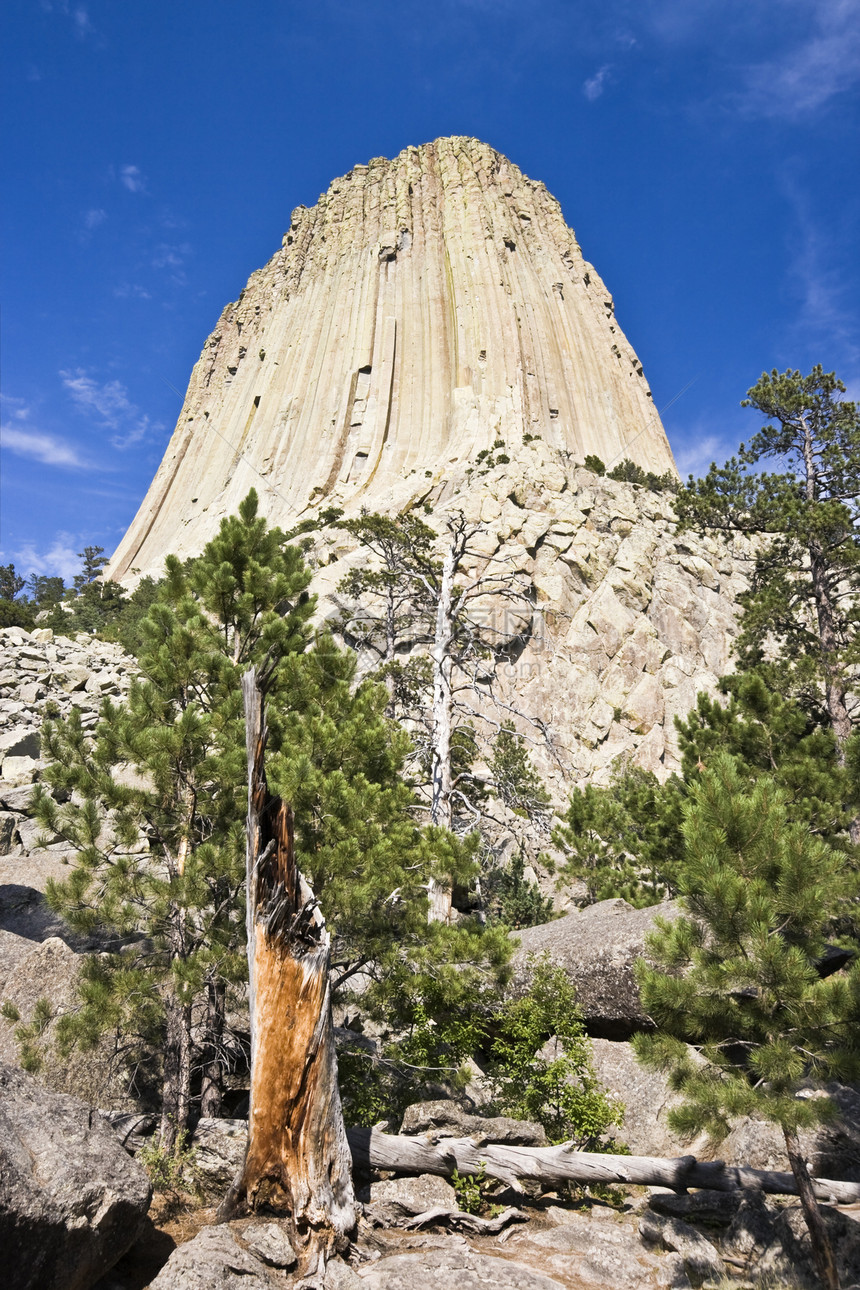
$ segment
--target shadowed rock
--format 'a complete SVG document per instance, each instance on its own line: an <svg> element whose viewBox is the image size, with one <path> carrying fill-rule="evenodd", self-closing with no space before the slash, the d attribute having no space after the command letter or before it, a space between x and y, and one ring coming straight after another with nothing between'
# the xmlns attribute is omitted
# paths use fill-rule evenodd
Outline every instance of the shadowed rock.
<svg viewBox="0 0 860 1290"><path fill-rule="evenodd" d="M96 1111L73 1097L45 1091L25 1072L0 1064L0 1247L3 1253L2 1283L7 1290L86 1290L120 1258L137 1236L152 1196L146 1172L124 1151L109 1123Z"/></svg>

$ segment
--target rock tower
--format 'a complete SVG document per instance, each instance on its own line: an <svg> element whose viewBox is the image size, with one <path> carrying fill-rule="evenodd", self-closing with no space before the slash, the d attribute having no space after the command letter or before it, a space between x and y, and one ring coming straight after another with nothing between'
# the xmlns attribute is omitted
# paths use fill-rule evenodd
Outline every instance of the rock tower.
<svg viewBox="0 0 860 1290"><path fill-rule="evenodd" d="M262 493L269 521L286 526L322 505L378 509L406 505L421 491L460 476L481 450L531 434L580 463L592 452L609 464L626 456L658 474L675 467L641 364L616 322L611 296L564 221L559 204L546 189L484 143L455 136L405 150L392 160L377 158L336 180L313 208L295 209L281 248L223 312L192 374L178 423L153 483L108 572L118 580L159 571L165 553L196 554L253 485Z"/></svg>

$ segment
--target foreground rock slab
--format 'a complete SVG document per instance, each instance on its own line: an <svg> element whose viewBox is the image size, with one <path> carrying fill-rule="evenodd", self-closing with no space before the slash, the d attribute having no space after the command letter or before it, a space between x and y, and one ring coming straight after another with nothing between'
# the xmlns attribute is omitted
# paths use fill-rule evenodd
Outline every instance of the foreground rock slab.
<svg viewBox="0 0 860 1290"><path fill-rule="evenodd" d="M521 1263L502 1258L479 1254L465 1246L400 1254L386 1257L359 1273L361 1284L369 1290L438 1290L486 1290L489 1286L497 1290L564 1290L564 1283L530 1269Z"/></svg>
<svg viewBox="0 0 860 1290"><path fill-rule="evenodd" d="M73 1097L48 1092L21 1070L0 1063L0 1249L3 1253L2 1282L6 1290L85 1290L114 1265L134 1241L149 1207L152 1192L146 1172L124 1151L109 1123L96 1111Z"/></svg>
<svg viewBox="0 0 860 1290"><path fill-rule="evenodd" d="M149 1290L268 1290L277 1285L284 1286L284 1278L238 1244L230 1228L226 1226L206 1227L191 1240L174 1251L167 1263L151 1285Z"/></svg>

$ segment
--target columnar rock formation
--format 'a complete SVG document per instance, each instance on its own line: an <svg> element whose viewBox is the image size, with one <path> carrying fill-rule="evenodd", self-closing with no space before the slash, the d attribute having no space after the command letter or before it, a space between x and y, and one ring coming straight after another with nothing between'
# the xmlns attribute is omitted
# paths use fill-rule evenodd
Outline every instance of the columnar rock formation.
<svg viewBox="0 0 860 1290"><path fill-rule="evenodd" d="M480 450L533 433L579 462L593 452L609 464L626 456L659 474L675 466L640 363L615 321L612 298L565 223L557 200L488 145L457 136L406 150L392 161L379 157L336 180L313 208L295 210L281 249L224 311L193 372L182 412L158 473L109 570L116 580L159 570L165 553L196 554L253 484L263 492L270 521L284 525L324 504L381 509L406 506L421 488L462 472Z"/></svg>

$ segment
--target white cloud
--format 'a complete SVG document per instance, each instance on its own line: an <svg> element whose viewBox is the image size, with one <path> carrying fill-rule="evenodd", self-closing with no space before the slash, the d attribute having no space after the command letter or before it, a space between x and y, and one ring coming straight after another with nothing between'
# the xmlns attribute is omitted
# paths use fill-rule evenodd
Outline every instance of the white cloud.
<svg viewBox="0 0 860 1290"><path fill-rule="evenodd" d="M118 298L122 299L129 298L134 298L147 300L152 298L151 293L139 284L131 283L120 283L115 286L113 290L113 295Z"/></svg>
<svg viewBox="0 0 860 1290"><path fill-rule="evenodd" d="M109 439L114 448L124 449L145 438L151 428L150 418L139 409L129 397L126 387L118 380L100 383L83 369L71 371L61 371L60 375L65 387L78 407L87 412L95 412L106 426L119 432Z"/></svg>
<svg viewBox="0 0 860 1290"><path fill-rule="evenodd" d="M77 6L72 13L72 17L76 32L82 38L92 33L94 29L87 10L82 6Z"/></svg>
<svg viewBox="0 0 860 1290"><path fill-rule="evenodd" d="M67 441L56 436L29 430L22 430L5 424L0 432L0 445L17 455L27 457L47 465L80 469L86 466L76 448Z"/></svg>
<svg viewBox="0 0 860 1290"><path fill-rule="evenodd" d="M819 349L827 356L822 360L826 368L835 363L856 370L860 367L860 346L857 341L857 310L853 299L847 294L843 270L844 251L816 219L809 196L792 173L784 177L783 186L794 216L797 235L793 242L791 277L800 294L799 316L791 329L796 339Z"/></svg>
<svg viewBox="0 0 860 1290"><path fill-rule="evenodd" d="M58 13L70 19L77 38L83 39L96 36L96 31L85 5L73 5L67 0L42 0L41 7L47 13Z"/></svg>
<svg viewBox="0 0 860 1290"><path fill-rule="evenodd" d="M611 64L603 64L593 76L585 81L582 88L584 96L590 101L594 101L602 95L608 77L611 69Z"/></svg>
<svg viewBox="0 0 860 1290"><path fill-rule="evenodd" d="M27 543L19 550L12 552L16 571L27 578L32 574L62 577L66 583L71 583L81 568L81 561L74 548L79 544L71 533L58 532L49 548L40 553L32 543Z"/></svg>
<svg viewBox="0 0 860 1290"><path fill-rule="evenodd" d="M84 227L87 231L93 231L106 221L108 217L107 212L102 209L96 208L91 208L85 212L83 219Z"/></svg>
<svg viewBox="0 0 860 1290"><path fill-rule="evenodd" d="M738 443L732 443L717 435L706 435L701 438L694 438L696 431L691 431L686 442L673 449L677 466L682 478L686 479L688 474L698 476L706 473L713 461L721 465L737 451ZM676 440L680 436L672 435Z"/></svg>
<svg viewBox="0 0 860 1290"><path fill-rule="evenodd" d="M813 31L795 40L771 58L748 67L745 71L741 106L751 114L794 119L814 111L836 96L852 89L860 83L860 0L819 0L813 7Z"/></svg>
<svg viewBox="0 0 860 1290"><path fill-rule="evenodd" d="M120 168L120 182L125 186L127 190L133 193L141 193L146 191L146 181L139 167L135 165L125 165Z"/></svg>

